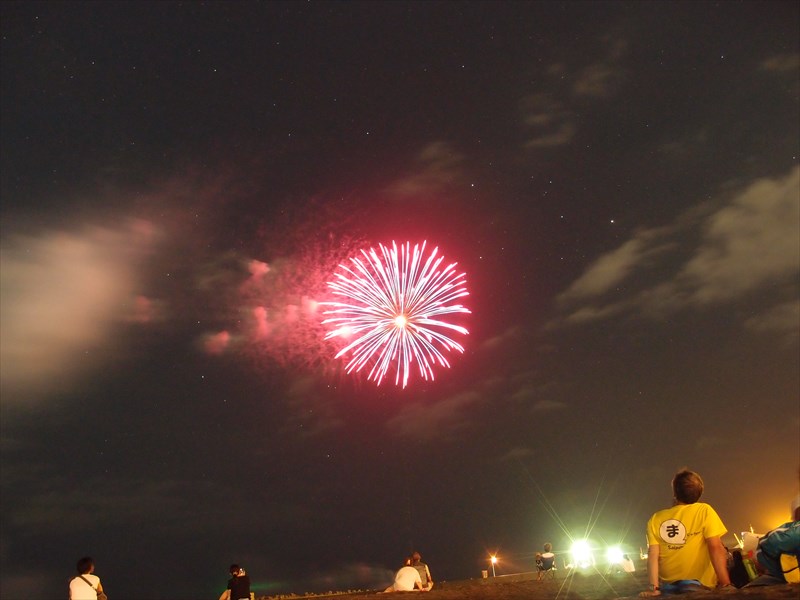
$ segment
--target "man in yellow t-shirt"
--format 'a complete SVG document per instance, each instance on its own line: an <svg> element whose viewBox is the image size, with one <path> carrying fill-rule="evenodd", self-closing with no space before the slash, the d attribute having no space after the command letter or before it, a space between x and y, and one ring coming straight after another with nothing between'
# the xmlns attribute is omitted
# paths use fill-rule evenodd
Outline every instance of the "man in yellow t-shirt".
<svg viewBox="0 0 800 600"><path fill-rule="evenodd" d="M664 592L680 592L703 586L710 588L731 586L727 568L727 552L720 539L727 531L714 509L708 504L699 502L704 486L699 474L684 469L676 474L672 482L675 505L655 513L648 522L647 528L648 550L648 569L650 589L639 596L657 596Z"/></svg>

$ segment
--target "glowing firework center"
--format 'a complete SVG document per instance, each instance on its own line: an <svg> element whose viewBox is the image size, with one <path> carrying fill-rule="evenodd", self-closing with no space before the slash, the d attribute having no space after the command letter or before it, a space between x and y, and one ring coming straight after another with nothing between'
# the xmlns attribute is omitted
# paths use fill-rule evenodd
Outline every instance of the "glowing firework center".
<svg viewBox="0 0 800 600"><path fill-rule="evenodd" d="M465 286L465 274L456 272L457 262L440 269L444 256L438 256L438 247L425 256L426 241L412 248L409 242L399 247L393 241L391 249L379 243L378 249L361 250L361 256L350 258L350 263L341 265L328 285L331 293L343 300L320 303L328 308L322 312L328 317L322 323L330 328L324 339L341 339L345 346L336 354L336 358L347 357L346 373L369 368L369 378L379 385L391 369L395 371L395 384L406 388L414 362L422 378L434 380L434 364L450 368L444 353L453 350L463 353L464 347L448 336L456 333L467 336L468 332L463 326L448 322L447 318L460 313L471 313L468 309L455 301L469 294Z"/></svg>

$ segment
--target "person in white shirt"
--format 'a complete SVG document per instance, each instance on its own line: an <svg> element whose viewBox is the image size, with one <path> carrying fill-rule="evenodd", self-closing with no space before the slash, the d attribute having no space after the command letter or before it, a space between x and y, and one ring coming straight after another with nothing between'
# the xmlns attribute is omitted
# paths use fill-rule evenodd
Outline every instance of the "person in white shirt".
<svg viewBox="0 0 800 600"><path fill-rule="evenodd" d="M633 561L628 554L624 554L620 564L622 569L625 573L634 573L636 569L635 570L635 565Z"/></svg>
<svg viewBox="0 0 800 600"><path fill-rule="evenodd" d="M97 600L101 593L105 597L99 577L93 574L94 568L94 564L91 557L83 557L77 563L76 567L78 575L71 579L69 585L70 600Z"/></svg>
<svg viewBox="0 0 800 600"><path fill-rule="evenodd" d="M427 588L423 586L419 572L412 565L413 559L410 557L405 559L404 565L396 574L394 583L383 592L388 593L398 591L427 591Z"/></svg>

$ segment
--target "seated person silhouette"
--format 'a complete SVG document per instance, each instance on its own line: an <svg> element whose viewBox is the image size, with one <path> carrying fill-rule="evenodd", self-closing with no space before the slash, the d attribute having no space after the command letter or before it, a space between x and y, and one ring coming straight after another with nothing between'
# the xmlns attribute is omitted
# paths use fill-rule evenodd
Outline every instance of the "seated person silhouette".
<svg viewBox="0 0 800 600"><path fill-rule="evenodd" d="M552 551L552 546L549 542L544 545L544 553L541 554L537 553L536 562L538 574L537 575L537 581L541 581L548 572L553 577L555 577L555 555Z"/></svg>
<svg viewBox="0 0 800 600"><path fill-rule="evenodd" d="M396 574L394 583L384 590L382 593L388 593L400 591L428 591L428 588L423 586L419 572L413 566L413 558L409 557L404 560L404 565Z"/></svg>

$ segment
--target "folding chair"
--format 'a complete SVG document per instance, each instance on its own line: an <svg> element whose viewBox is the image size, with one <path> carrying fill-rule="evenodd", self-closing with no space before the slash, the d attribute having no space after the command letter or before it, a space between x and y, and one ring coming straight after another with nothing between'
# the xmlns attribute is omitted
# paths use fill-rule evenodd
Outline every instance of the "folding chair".
<svg viewBox="0 0 800 600"><path fill-rule="evenodd" d="M555 559L555 555L547 557L542 557L541 564L537 566L538 571L537 580L540 581L549 576L550 578L555 579L556 570Z"/></svg>

